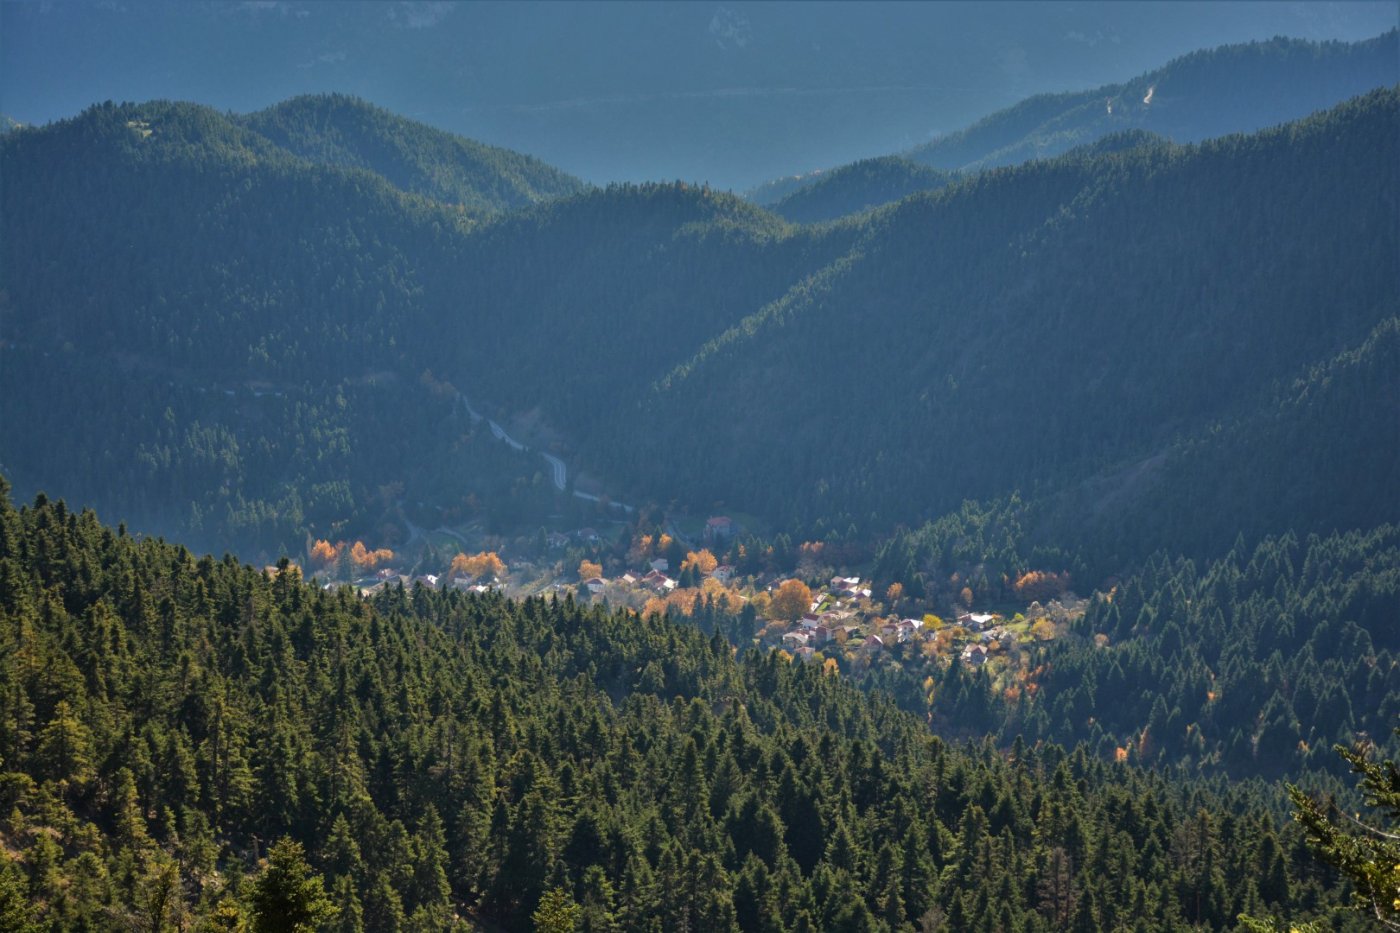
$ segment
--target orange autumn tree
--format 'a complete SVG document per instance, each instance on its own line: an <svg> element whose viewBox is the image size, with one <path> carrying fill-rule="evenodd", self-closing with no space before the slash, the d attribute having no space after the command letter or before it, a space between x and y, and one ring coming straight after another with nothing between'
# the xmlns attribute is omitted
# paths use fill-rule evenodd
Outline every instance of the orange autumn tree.
<svg viewBox="0 0 1400 933"><path fill-rule="evenodd" d="M1015 581L1013 588L1018 597L1028 600L1042 600L1062 594L1069 584L1069 573L1058 574L1045 571L1028 571Z"/></svg>
<svg viewBox="0 0 1400 933"><path fill-rule="evenodd" d="M812 599L811 589L799 579L789 579L784 581L774 590L769 608L769 617L777 620L794 621L809 610Z"/></svg>
<svg viewBox="0 0 1400 933"><path fill-rule="evenodd" d="M475 579L487 576L498 577L503 576L507 571L506 565L493 550L472 555L459 553L453 558L449 570L450 576L471 579Z"/></svg>
<svg viewBox="0 0 1400 933"><path fill-rule="evenodd" d="M338 548L326 540L316 540L309 553L311 563L327 567L333 565L338 557Z"/></svg>
<svg viewBox="0 0 1400 933"><path fill-rule="evenodd" d="M707 601L712 601L716 608L734 615L742 610L744 601L740 595L727 589L716 580L706 579L699 587L685 588L678 588L663 596L655 596L648 599L642 610L642 615L663 614L669 613L674 617L693 615L698 597L702 605Z"/></svg>
<svg viewBox="0 0 1400 933"><path fill-rule="evenodd" d="M380 563L386 563L393 560L394 554L391 550L384 548L369 550L362 542L357 540L351 548L351 561L356 570L362 572L373 571Z"/></svg>
<svg viewBox="0 0 1400 933"><path fill-rule="evenodd" d="M601 564L587 560L582 560L579 565L578 570L579 580L586 580L602 576L602 568Z"/></svg>
<svg viewBox="0 0 1400 933"><path fill-rule="evenodd" d="M686 557L681 566L682 571L694 567L700 575L707 575L716 569L718 562L714 555L707 549L703 549L698 552L688 552Z"/></svg>

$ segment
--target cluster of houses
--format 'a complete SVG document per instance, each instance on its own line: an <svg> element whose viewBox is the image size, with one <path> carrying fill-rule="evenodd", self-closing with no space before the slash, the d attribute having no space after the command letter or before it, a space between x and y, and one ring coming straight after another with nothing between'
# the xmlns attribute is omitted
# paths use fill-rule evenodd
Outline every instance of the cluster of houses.
<svg viewBox="0 0 1400 933"><path fill-rule="evenodd" d="M394 568L381 568L374 573L374 583L359 585L359 593L364 596L372 595L386 588L401 583L406 589L418 585L431 589L451 588L474 593L484 593L497 588L499 581L494 579L486 583L478 582L463 578L450 578L434 574L423 574L413 575L405 574ZM338 585L334 583L326 583L323 588L331 589Z"/></svg>
<svg viewBox="0 0 1400 933"><path fill-rule="evenodd" d="M781 646L796 658L807 660L835 640L849 648L853 647L866 657L873 657L893 646L930 637L931 633L923 618L876 618L872 632L870 618L861 610L860 603L871 598L870 585L855 577L834 577L822 591L815 595L810 609L780 638ZM980 666L988 660L988 652L993 643L1006 646L1015 642L1017 636L999 624L999 617L992 614L967 612L959 615L955 622L976 637L961 649L959 656L965 664Z"/></svg>
<svg viewBox="0 0 1400 933"><path fill-rule="evenodd" d="M580 581L580 586L587 589L590 594L601 594L610 582L619 582L631 587L642 587L659 596L665 596L679 586L679 581L669 576L670 568L669 560L665 558L658 558L648 562L648 570L644 573L628 571L611 581L603 577L594 577ZM727 586L736 576L736 568L727 564L721 564L705 575Z"/></svg>
<svg viewBox="0 0 1400 933"><path fill-rule="evenodd" d="M994 643L1005 646L1015 643L1016 637L1014 633L1000 626L995 625L996 617L990 614L964 613L957 617L958 624L979 636L977 640L966 645L960 654L960 658L963 663L975 667L980 666L988 660L988 647Z"/></svg>
<svg viewBox="0 0 1400 933"><path fill-rule="evenodd" d="M782 645L796 657L805 660L811 659L816 651L837 638L849 644L851 638L860 638L858 644L861 651L868 655L876 654L893 644L902 644L918 637L924 625L923 620L914 618L890 619L881 622L877 632L861 636L865 628L855 610L837 608L818 614L814 612L805 613L791 630L781 636Z"/></svg>

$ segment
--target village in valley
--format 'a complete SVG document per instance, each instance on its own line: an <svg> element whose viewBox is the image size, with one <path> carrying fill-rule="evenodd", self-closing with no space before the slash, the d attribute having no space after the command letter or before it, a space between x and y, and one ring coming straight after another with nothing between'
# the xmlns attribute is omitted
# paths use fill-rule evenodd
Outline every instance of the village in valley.
<svg viewBox="0 0 1400 933"><path fill-rule="evenodd" d="M875 581L851 570L869 565L870 551L809 540L793 548L782 534L770 541L757 518L715 514L705 518L642 510L612 500L600 489L594 492L573 488L568 467L557 453L532 449L458 395L472 423L489 427L491 437L517 454L543 457L564 509L545 518L556 526L571 517L598 523L569 529L540 527L513 537L487 533L480 521L428 531L408 519L401 502L395 511L410 533L397 552L353 542L308 541L309 571L328 588L350 583L365 597L394 586L459 590L479 594L498 591L512 598L556 595L646 616L667 614L676 619L718 614L736 621L725 631L733 643L776 652L796 663L816 663L827 673L856 673L894 664L908 669L953 663L1017 677L1017 689L1035 689L1036 647L1063 636L1089 603L1069 590L1069 574L1033 570L998 587L982 587L982 600L955 569L946 584L916 597L906 592L906 580Z"/></svg>
<svg viewBox="0 0 1400 933"><path fill-rule="evenodd" d="M668 520L650 535L639 532L640 523L615 523L610 534L587 526L567 531L544 531L512 541L484 535L473 539L446 528L424 538L417 555L316 540L307 550L312 572L328 588L351 582L366 597L390 587L452 589L479 594L496 591L512 597L555 595L647 615L668 614L677 619L715 612L735 620L740 628L727 631L737 641L750 636L753 647L778 652L795 663L819 664L827 673L860 672L886 665L916 668L954 663L1026 679L1026 673L1037 667L1037 647L1062 636L1089 603L1069 590L1067 575L1029 574L1005 587L1013 602L974 606L973 590L955 585L918 599L906 595L904 583L895 580L879 586L869 578L826 563L822 542L807 542L794 549L785 567L775 565L771 544L763 556L750 553L755 541L735 519L722 515L689 522ZM413 573L400 569L410 559Z"/></svg>

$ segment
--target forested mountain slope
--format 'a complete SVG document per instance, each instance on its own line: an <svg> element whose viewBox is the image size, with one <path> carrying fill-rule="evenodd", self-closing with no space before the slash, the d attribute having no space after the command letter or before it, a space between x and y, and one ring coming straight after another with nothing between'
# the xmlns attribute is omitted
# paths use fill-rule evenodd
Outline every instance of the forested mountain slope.
<svg viewBox="0 0 1400 933"><path fill-rule="evenodd" d="M451 244L469 222L454 208L404 193L372 171L309 163L224 115L195 105L161 103L98 107L70 121L7 135L1 151L4 294L0 298L0 327L5 339L0 412L7 427L0 457L18 483L94 497L122 517L208 547L268 556L300 552L309 528L364 527L381 513L380 490L395 483L444 505L476 496L495 503L523 468L488 437L478 444L449 387L423 374L442 359L433 352L444 324L444 289L427 286L452 270Z"/></svg>
<svg viewBox="0 0 1400 933"><path fill-rule="evenodd" d="M299 97L242 118L242 123L290 152L311 162L372 170L400 189L479 212L508 210L583 190L583 183L537 159L504 149L489 146L407 119L344 94Z"/></svg>
<svg viewBox="0 0 1400 933"><path fill-rule="evenodd" d="M814 667L752 652L737 660L723 641L666 621L585 610L574 604L391 589L371 602L303 585L293 567L271 575L108 528L49 499L18 511L0 494L0 769L0 916L21 930L237 924L301 909L331 930L537 928L562 914L583 929L827 930L990 929L1233 929L1239 912L1322 918L1331 929L1361 928L1362 918L1339 911L1333 873L1309 858L1296 827L1270 816L1268 794L1171 782L1147 770L1096 762L1081 750L1016 745L1009 755L941 742L920 721Z"/></svg>
<svg viewBox="0 0 1400 933"><path fill-rule="evenodd" d="M914 646L902 646L889 664L874 665L862 675L865 685L887 691L907 709L928 714L938 730L997 735L1008 745L1017 736L1086 743L1105 759L1119 757L1192 773L1271 778L1345 774L1345 765L1331 750L1367 740L1396 753L1392 731L1400 703L1400 533L1394 525L1325 536L1288 533L1249 545L1243 532L1217 560L1196 562L1162 551L1141 562L1139 570L1123 578L1110 578L1077 617L1058 619L1064 631L1050 642L1004 645L1013 661L983 665L950 664L928 674ZM906 592L953 601L965 585L978 606L1023 609L1029 618L1055 615L1038 602L1028 607L1023 586L1045 572L1066 572L1076 589L1085 578L1084 566L1031 542L1025 504L1014 501L995 506L966 505L958 512L912 531L896 533L880 550L875 561L876 586L900 580ZM1053 607L1054 589L1039 598Z"/></svg>
<svg viewBox="0 0 1400 933"><path fill-rule="evenodd" d="M1285 462L1245 463L1243 445L1291 428L1265 425L1312 408L1276 403L1270 393L1374 340L1367 376L1350 397L1393 383L1397 360L1382 325L1397 309L1397 95L1384 90L1290 127L1188 147L1152 146L986 172L934 194L915 196L874 215L849 256L715 340L657 384L630 428L671 437L675 468L664 474L703 501L720 500L793 519L904 521L954 508L963 498L1050 492L1158 455L1225 417L1257 426L1213 443L1233 472L1245 471L1258 488L1243 510L1297 485L1316 496L1299 517L1275 512L1250 519L1254 526L1327 530L1359 519L1394 520L1397 503L1386 482L1392 470L1348 471L1352 485L1334 484L1321 467L1300 477ZM1340 406L1303 458L1394 463L1400 444L1382 392L1371 409ZM1229 487L1207 483L1188 490L1200 511L1222 506ZM646 475L603 450L606 467L645 485ZM1352 424L1375 416L1376 433L1354 432ZM1125 484L1128 501L1141 488Z"/></svg>
<svg viewBox="0 0 1400 933"><path fill-rule="evenodd" d="M1106 135L1128 129L1146 129L1183 144L1237 132L1249 132L1303 117L1353 96L1400 82L1400 32L1395 31L1358 43L1322 42L1283 38L1197 51L1129 81L1081 92L1038 95L906 153L911 160L945 170L969 170L1014 164L1031 159L1053 156Z"/></svg>
<svg viewBox="0 0 1400 933"><path fill-rule="evenodd" d="M406 482L405 496L448 506L513 482L480 446L446 457L470 427L453 419L453 384L480 399L522 407L544 404L555 419L609 416L620 393L640 394L659 373L685 359L697 345L785 291L804 269L825 264L850 246L851 232L792 237L783 222L733 197L690 186L628 186L588 192L486 222L399 189L374 171L301 159L235 120L196 105L161 103L95 107L79 118L6 138L2 257L7 289L0 309L6 340L3 461L21 487L92 496L123 517L211 546L297 551L310 528L324 535L328 523L374 521L378 491ZM43 427L61 404L66 428L54 439ZM451 462L450 475L423 476L424 467ZM179 489L195 506L171 502L170 489ZM120 379L123 393L102 392Z"/></svg>
<svg viewBox="0 0 1400 933"><path fill-rule="evenodd" d="M457 389L502 415L536 412L557 432L567 453L627 495L702 509L741 508L799 533L819 522L871 532L932 519L969 498L1053 496L1052 544L1096 544L1128 563L1158 546L1148 535L1099 535L1129 513L1160 524L1184 506L1222 519L1170 532L1171 545L1218 555L1247 533L1344 529L1400 517L1386 485L1400 442L1386 406L1354 404L1394 383L1397 239L1397 93L1382 90L1292 126L1185 147L1127 134L1053 160L981 173L841 224L795 226L732 196L689 185L611 186L484 218L403 190L368 169L308 161L214 110L181 104L102 106L61 124L7 134L0 144L4 354L0 458L18 486L92 498L123 518L176 534L201 529L209 546L290 550L331 522L373 522L396 496L455 508L489 485L481 471L508 473L496 486L534 497L536 467L492 462L455 403ZM1302 430L1318 432L1292 462L1276 455ZM168 503L167 488L183 489L199 513ZM1334 465L1353 464L1347 484L1332 481Z"/></svg>

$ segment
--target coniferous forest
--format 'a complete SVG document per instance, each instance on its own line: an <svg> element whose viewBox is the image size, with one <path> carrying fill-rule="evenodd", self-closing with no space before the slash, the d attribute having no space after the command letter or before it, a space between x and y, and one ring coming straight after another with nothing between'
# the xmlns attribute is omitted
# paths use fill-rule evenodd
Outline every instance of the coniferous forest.
<svg viewBox="0 0 1400 933"><path fill-rule="evenodd" d="M287 563L274 574L129 534L46 498L19 509L0 503L0 576L5 582L0 677L5 859L0 875L0 914L13 929L279 929L272 916L312 916L321 930L439 930L458 918L516 928L598 930L1231 929L1240 913L1319 919L1333 929L1368 929L1365 918L1345 911L1337 874L1315 856L1264 786L1182 779L1054 743L947 742L878 693L862 693L834 674L751 650L736 656L725 639L661 618L640 619L557 600L525 602L400 587L368 600L308 586Z"/></svg>
<svg viewBox="0 0 1400 933"><path fill-rule="evenodd" d="M1352 44L1281 39L1197 52L1120 85L1028 99L927 145L765 185L745 197L694 181L591 184L528 155L454 135L345 94L309 94L243 114L179 100L96 103L72 117L0 133L0 931L863 931L1352 931L1400 919L1400 178L1400 33Z"/></svg>

